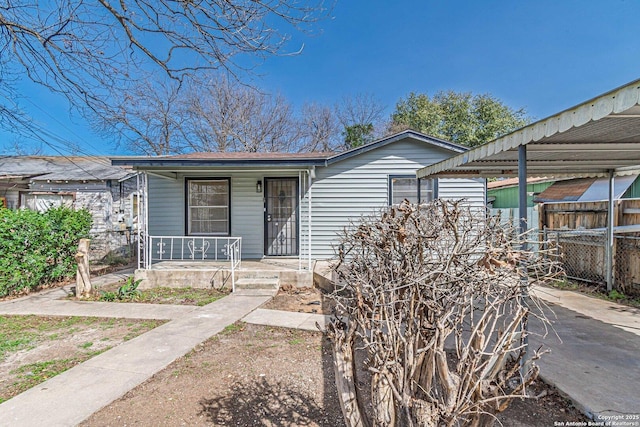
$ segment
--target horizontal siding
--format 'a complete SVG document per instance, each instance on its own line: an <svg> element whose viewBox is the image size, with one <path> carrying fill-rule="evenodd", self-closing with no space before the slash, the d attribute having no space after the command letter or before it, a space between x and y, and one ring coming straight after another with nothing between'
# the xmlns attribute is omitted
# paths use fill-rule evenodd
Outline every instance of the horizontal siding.
<svg viewBox="0 0 640 427"><path fill-rule="evenodd" d="M152 176L148 176L149 195L148 200L149 234L152 236L179 236L184 235L185 231L184 209L184 179L168 179Z"/></svg>
<svg viewBox="0 0 640 427"><path fill-rule="evenodd" d="M468 201L471 206L484 209L486 205L485 200L485 184L483 179L443 179L438 179L438 197L442 199L455 200L464 199Z"/></svg>
<svg viewBox="0 0 640 427"><path fill-rule="evenodd" d="M449 157L451 153L425 144L407 141L400 141L360 155L316 171L316 179L313 185L312 198L313 222L312 226L313 258L326 259L334 256L334 246L338 240L338 234L351 224L352 219L356 221L363 215L370 215L376 211L387 206L388 200L388 175L413 175L417 169Z"/></svg>
<svg viewBox="0 0 640 427"><path fill-rule="evenodd" d="M262 178L258 174L236 177L232 177L231 182L231 234L235 237L242 237L242 254L243 258L261 258L264 253L263 247L264 225L263 202L263 193L256 193L256 181Z"/></svg>
<svg viewBox="0 0 640 427"><path fill-rule="evenodd" d="M312 191L312 256L316 259L326 259L334 257L334 246L338 241L339 234L354 221L358 221L361 217L374 214L388 205L388 175L415 175L417 169L436 163L450 157L453 153L427 144L411 141L400 141L327 167L317 169ZM484 182L466 179L464 180L443 180L439 188L439 196L446 198L466 198L475 205L482 205L484 201Z"/></svg>

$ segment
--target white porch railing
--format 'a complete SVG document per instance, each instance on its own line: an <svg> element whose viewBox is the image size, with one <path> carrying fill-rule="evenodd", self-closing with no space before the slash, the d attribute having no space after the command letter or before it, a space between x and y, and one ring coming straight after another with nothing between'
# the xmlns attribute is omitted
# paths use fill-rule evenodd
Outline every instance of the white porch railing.
<svg viewBox="0 0 640 427"><path fill-rule="evenodd" d="M242 237L185 236L147 236L145 248L144 269L151 269L153 264L165 261L215 261L229 262L229 267L231 271L233 290L235 290L235 270L240 268L241 262Z"/></svg>

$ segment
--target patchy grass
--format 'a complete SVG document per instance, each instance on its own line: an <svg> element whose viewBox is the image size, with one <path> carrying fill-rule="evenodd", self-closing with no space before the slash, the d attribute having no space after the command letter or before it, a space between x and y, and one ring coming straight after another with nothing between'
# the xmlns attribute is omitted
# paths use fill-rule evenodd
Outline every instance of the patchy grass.
<svg viewBox="0 0 640 427"><path fill-rule="evenodd" d="M88 298L83 298L84 301L103 301L121 303L128 303L133 302L137 303L160 304L187 305L203 306L215 301L229 294L229 292L214 289L192 288L177 288L161 287L143 290L139 290L135 295L130 298L126 298L118 299L117 292L111 289L114 285L96 291L94 295ZM75 300L75 296L69 296L67 299ZM118 289L116 285L115 289Z"/></svg>
<svg viewBox="0 0 640 427"><path fill-rule="evenodd" d="M31 388L36 385L41 383L76 365L78 362L77 358L72 358L68 359L55 359L23 365L9 372L15 376L14 381L8 389L8 393L0 396L0 402L5 400Z"/></svg>
<svg viewBox="0 0 640 427"><path fill-rule="evenodd" d="M175 288L161 287L141 291L137 302L144 302L158 304L167 304L190 305L203 306L213 302L223 297L228 295L228 292L212 289L186 288Z"/></svg>
<svg viewBox="0 0 640 427"><path fill-rule="evenodd" d="M0 362L2 362L10 353L33 348L40 342L44 340L52 341L61 338L55 330L67 328L73 330L72 326L78 323L84 323L92 321L88 318L76 317L40 317L32 315L30 316L6 316L0 317Z"/></svg>
<svg viewBox="0 0 640 427"><path fill-rule="evenodd" d="M245 329L245 323L243 322L239 321L237 322L229 325L225 327L221 333L221 334L226 335L227 335L233 334L241 331Z"/></svg>
<svg viewBox="0 0 640 427"><path fill-rule="evenodd" d="M77 317L37 316L0 316L0 403L74 366L123 342L158 326L165 321Z"/></svg>

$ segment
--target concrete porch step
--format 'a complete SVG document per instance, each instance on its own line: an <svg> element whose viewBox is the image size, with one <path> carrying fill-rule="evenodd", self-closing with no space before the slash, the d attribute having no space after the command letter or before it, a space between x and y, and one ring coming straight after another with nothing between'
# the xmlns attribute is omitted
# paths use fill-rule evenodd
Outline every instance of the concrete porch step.
<svg viewBox="0 0 640 427"><path fill-rule="evenodd" d="M236 280L235 285L236 290L243 289L263 289L278 290L280 282L278 278L248 278L244 277Z"/></svg>

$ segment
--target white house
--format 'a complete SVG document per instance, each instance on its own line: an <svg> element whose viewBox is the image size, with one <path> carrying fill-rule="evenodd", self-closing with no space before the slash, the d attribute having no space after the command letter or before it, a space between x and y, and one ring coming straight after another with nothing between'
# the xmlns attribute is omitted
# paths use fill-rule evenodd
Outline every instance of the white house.
<svg viewBox="0 0 640 427"><path fill-rule="evenodd" d="M181 259L211 260L229 257L229 246L238 240L237 252L242 259L285 258L299 259L301 268L310 269L314 260L326 260L333 257L337 235L353 220L405 199L427 201L434 198L465 199L477 206L485 206L485 181L475 179L416 180L416 170L462 152L468 148L412 131L405 131L342 153L195 153L173 156L113 158L113 165L131 167L146 174L146 209L141 266L148 269L157 261Z"/></svg>

